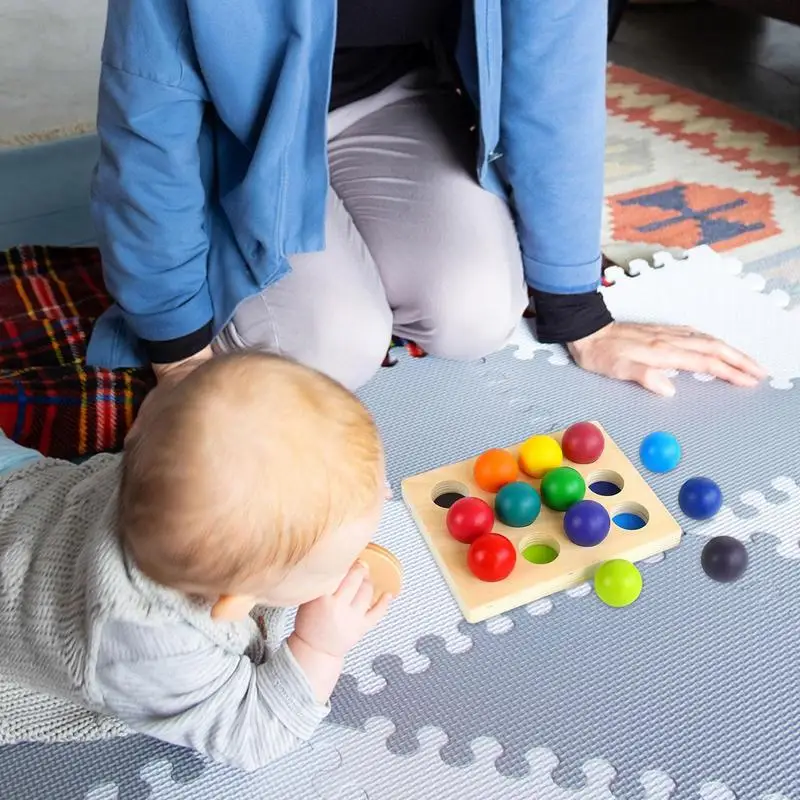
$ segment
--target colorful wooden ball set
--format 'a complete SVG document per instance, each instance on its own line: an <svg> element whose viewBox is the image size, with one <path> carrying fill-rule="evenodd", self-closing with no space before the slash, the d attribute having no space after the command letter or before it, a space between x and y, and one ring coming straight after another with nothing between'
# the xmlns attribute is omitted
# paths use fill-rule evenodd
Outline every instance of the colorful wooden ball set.
<svg viewBox="0 0 800 800"><path fill-rule="evenodd" d="M633 563L678 545L682 530L635 467L597 423L580 422L559 433L535 435L514 447L489 449L476 457L405 479L402 493L467 620L474 623L592 579L597 597L612 608L631 605L642 592L642 575ZM723 584L739 579L748 566L748 554L743 544L730 536L712 538L703 549L701 565L708 577ZM719 486L707 477L694 477L684 481L677 500L683 514L694 520L709 520L721 509L723 498ZM638 452L643 468L660 475L676 469L682 458L682 448L672 433L657 431L644 437Z"/></svg>
<svg viewBox="0 0 800 800"><path fill-rule="evenodd" d="M476 622L593 579L598 597L612 607L633 603L641 591L641 576L633 563L678 545L682 530L631 462L597 423L580 422L561 432L533 436L517 446L490 449L473 458L403 480L403 496L468 622Z"/></svg>
<svg viewBox="0 0 800 800"><path fill-rule="evenodd" d="M467 620L476 622L592 578L596 596L610 607L619 608L632 604L642 592L642 575L632 562L677 545L681 531L636 470L596 423L580 422L560 434L533 436L514 449L491 448L476 458L404 480L403 493ZM701 555L701 567L711 580L726 584L738 580L747 569L749 557L743 542L729 536L717 536L706 542ZM720 509L724 498L718 485L707 477L692 477L683 483L677 500L685 516L700 521L711 519ZM370 543L359 559L368 569L375 586L374 602L386 592L397 597L402 587L402 565L389 551ZM645 437L638 452L643 466L651 472L666 473L677 468L683 453L674 435L659 430ZM650 530L626 543L616 534L617 547L596 557L583 557L581 553L601 551L614 529L631 532ZM538 519L541 533L512 542L512 532L535 528ZM520 551L523 563L544 571L539 574L515 572ZM629 498L609 510L602 498L620 500L624 488ZM602 462L604 468L585 474L581 469ZM508 589L480 591L511 580ZM564 546L552 535L557 527L563 536ZM470 485L485 497L470 495ZM439 515L446 508L443 532ZM504 525L504 533L493 530ZM632 502L635 497L646 505Z"/></svg>

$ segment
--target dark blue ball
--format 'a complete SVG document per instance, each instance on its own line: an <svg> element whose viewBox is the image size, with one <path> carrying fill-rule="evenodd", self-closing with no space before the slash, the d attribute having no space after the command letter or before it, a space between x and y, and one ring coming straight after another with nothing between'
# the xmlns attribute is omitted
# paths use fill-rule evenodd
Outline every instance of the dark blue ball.
<svg viewBox="0 0 800 800"><path fill-rule="evenodd" d="M738 580L746 571L748 563L748 553L743 543L731 536L719 536L709 540L702 551L701 564L704 571L711 579L723 583L728 583Z"/></svg>
<svg viewBox="0 0 800 800"><path fill-rule="evenodd" d="M570 507L565 514L563 523L565 533L569 540L575 544L584 547L592 547L601 543L609 533L611 522L609 514L601 504L591 500L583 500Z"/></svg>
<svg viewBox="0 0 800 800"><path fill-rule="evenodd" d="M685 515L696 520L706 520L715 516L722 506L723 496L719 487L713 480L703 477L695 477L686 481L681 488L679 494L679 505Z"/></svg>

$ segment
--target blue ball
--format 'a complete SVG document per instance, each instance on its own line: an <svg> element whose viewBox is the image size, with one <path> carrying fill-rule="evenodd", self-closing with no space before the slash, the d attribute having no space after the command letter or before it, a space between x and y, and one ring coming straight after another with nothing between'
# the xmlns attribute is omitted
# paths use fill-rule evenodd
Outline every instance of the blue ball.
<svg viewBox="0 0 800 800"><path fill-rule="evenodd" d="M645 437L640 447L640 459L645 468L655 473L665 473L674 469L680 461L682 453L680 445L675 436L667 432L660 431L652 433Z"/></svg>
<svg viewBox="0 0 800 800"><path fill-rule="evenodd" d="M679 505L685 515L696 520L706 520L715 516L722 506L723 496L719 487L713 480L703 477L695 477L686 481L681 488L679 494Z"/></svg>
<svg viewBox="0 0 800 800"><path fill-rule="evenodd" d="M609 533L611 522L609 514L601 504L591 500L583 500L570 507L565 514L563 524L565 533L569 540L580 547L592 547L601 543Z"/></svg>

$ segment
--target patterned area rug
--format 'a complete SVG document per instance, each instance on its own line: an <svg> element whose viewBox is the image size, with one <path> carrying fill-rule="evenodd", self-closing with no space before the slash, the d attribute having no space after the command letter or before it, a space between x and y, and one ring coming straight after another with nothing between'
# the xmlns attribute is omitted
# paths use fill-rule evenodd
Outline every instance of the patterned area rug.
<svg viewBox="0 0 800 800"><path fill-rule="evenodd" d="M611 259L623 264L636 257L647 257L661 248L677 251L703 244L740 259L749 271L757 271L770 281L771 288L783 288L796 300L800 295L800 132L627 68L613 66L609 69L608 104L609 108L604 231L604 250Z"/></svg>

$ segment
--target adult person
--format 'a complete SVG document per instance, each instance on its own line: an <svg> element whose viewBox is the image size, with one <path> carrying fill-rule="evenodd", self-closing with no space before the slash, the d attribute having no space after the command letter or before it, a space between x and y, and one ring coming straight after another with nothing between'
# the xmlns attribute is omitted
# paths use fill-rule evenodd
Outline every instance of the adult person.
<svg viewBox="0 0 800 800"><path fill-rule="evenodd" d="M740 385L754 385L763 373L749 358L716 340L685 329L615 323L598 292L603 185L607 0L219 0L110 0L97 122L102 150L93 186L93 207L108 288L117 303L98 323L88 350L90 363L117 367L151 362L160 380L178 377L219 350L255 347L293 357L334 377L353 390L368 380L382 361L391 332L413 340L435 357L477 359L503 346L533 293L540 340L565 343L579 366L668 395L674 391L664 369L699 370Z"/></svg>

